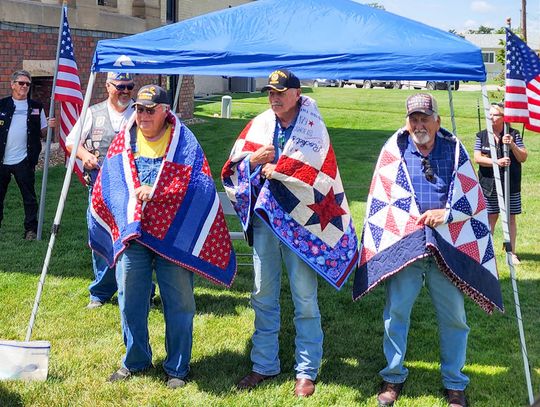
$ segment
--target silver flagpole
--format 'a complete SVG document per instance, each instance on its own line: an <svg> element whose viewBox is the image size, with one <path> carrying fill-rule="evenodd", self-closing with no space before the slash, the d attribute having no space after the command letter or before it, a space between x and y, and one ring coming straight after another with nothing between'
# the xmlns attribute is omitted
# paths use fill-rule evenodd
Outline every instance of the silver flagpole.
<svg viewBox="0 0 540 407"><path fill-rule="evenodd" d="M447 84L448 93L449 97L449 103L453 133L456 137L457 135L457 129L455 120L454 109L453 100L452 89L452 82L448 81Z"/></svg>
<svg viewBox="0 0 540 407"><path fill-rule="evenodd" d="M39 204L39 211L37 233L37 240L41 240L43 227L45 207L46 192L48 180L48 171L50 156L50 147L52 135L52 128L48 127L47 131L46 142L43 171L42 177L41 192ZM64 1L61 11L58 36L57 46L55 67L51 93L49 114L49 118L54 117L55 113L54 95L58 72L59 56L61 45L61 38L65 8L68 2Z"/></svg>
<svg viewBox="0 0 540 407"><path fill-rule="evenodd" d="M518 290L515 271L510 252L506 251L506 260L509 267L514 297L514 300L522 353L526 382L530 404L534 403L534 397L532 387L529 362L524 331ZM502 191L499 167L497 163L497 153L495 145L494 135L491 121L487 118L489 117L490 104L487 92L486 84L484 82L481 84L482 92L482 96L484 108L484 113L486 120L486 128L488 132L488 136L490 147L490 152L492 160L492 165L499 206L503 220L508 220L508 213ZM505 249L509 244L509 233L508 222L502 222L503 235L505 243Z"/></svg>
<svg viewBox="0 0 540 407"><path fill-rule="evenodd" d="M33 307L25 340L29 341L31 336L42 293L43 287L56 237L59 229L65 203L71 180L77 152L77 148L73 148L71 152L62 189L55 216L51 235L49 241L48 247L43 266ZM80 124L84 123L90 101L95 80L96 73L92 72L90 75L80 118ZM73 146L78 146L81 137L83 126L81 125L78 129Z"/></svg>

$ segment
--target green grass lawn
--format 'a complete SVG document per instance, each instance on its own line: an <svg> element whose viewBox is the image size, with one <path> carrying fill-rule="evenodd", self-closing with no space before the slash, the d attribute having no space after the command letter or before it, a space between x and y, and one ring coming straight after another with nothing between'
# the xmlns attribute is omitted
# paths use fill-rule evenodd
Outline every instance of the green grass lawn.
<svg viewBox="0 0 540 407"><path fill-rule="evenodd" d="M384 291L381 287L355 303L351 301L352 278L339 293L321 279L319 299L325 336L323 362L315 395L305 401L294 398L294 344L293 311L286 277L282 289L282 326L280 339L282 374L250 393L235 391L235 384L251 367L249 356L254 314L249 304L252 274L248 267L241 268L232 289L226 290L197 277L195 291L197 306L195 321L191 380L185 388L169 391L164 384L161 364L165 356L163 315L159 306L151 310L149 326L156 370L123 383L108 384L106 379L119 365L124 351L116 301L96 310L87 310L88 294L87 287L92 278L85 219L87 191L74 179L67 201L59 234L57 238L32 339L51 341L49 379L44 383L0 382L0 406L291 406L373 406L380 381L378 372L385 364L382 349ZM411 90L306 88L304 92L317 100L330 133L357 230L361 229L369 183L378 153L385 140L404 123L404 103ZM466 301L470 332L466 372L472 380L466 393L472 406L525 406L528 402L510 278L501 247L500 225L496 231L495 241L506 313L488 316L470 300ZM65 170L58 166L51 169L46 203L45 241L29 242L22 240L22 201L13 181L6 200L5 215L0 234L0 339L23 339L25 334L48 242L48 233L56 208ZM523 261L516 271L535 394L540 392L540 343L537 338L540 321L540 275L538 242L540 238L539 135L526 132L525 142L529 150L529 159L524 166L522 195L524 212L518 218L517 251ZM410 375L397 406L444 406L438 361L439 353L436 321L427 292L422 292L413 311L407 360ZM266 96L234 94L232 107L233 119L227 120L212 117L221 110L219 101L196 104L196 114L206 122L190 126L204 147L219 189L220 170L237 135L250 118L267 108ZM458 135L471 152L478 127L477 104L479 92L457 92L453 93ZM446 91L436 91L444 126L451 129ZM235 243L238 251L249 252L247 245ZM490 93L490 97L498 100L501 96Z"/></svg>

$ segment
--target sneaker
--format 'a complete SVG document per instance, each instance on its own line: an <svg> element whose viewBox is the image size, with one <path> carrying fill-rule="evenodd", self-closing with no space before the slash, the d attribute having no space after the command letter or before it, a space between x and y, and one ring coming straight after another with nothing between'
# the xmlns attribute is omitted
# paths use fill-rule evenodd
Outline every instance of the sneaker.
<svg viewBox="0 0 540 407"><path fill-rule="evenodd" d="M176 377L171 376L167 376L166 383L167 387L171 389L175 389L180 388L186 385L186 381L187 380Z"/></svg>
<svg viewBox="0 0 540 407"><path fill-rule="evenodd" d="M32 241L37 239L37 233L31 230L27 230L29 231L26 231L24 236L24 240Z"/></svg>
<svg viewBox="0 0 540 407"><path fill-rule="evenodd" d="M131 372L126 368L125 367L121 367L109 377L108 381L112 383L120 381L123 381L127 379L131 376Z"/></svg>
<svg viewBox="0 0 540 407"><path fill-rule="evenodd" d="M91 300L86 307L88 309L93 309L98 308L104 305L105 304L101 301L97 300Z"/></svg>

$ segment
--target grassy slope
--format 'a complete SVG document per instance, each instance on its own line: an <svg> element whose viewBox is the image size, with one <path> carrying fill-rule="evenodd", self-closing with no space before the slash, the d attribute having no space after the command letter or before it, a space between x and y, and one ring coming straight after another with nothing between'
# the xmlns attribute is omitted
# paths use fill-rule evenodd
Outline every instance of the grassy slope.
<svg viewBox="0 0 540 407"><path fill-rule="evenodd" d="M152 406L207 405L218 406L287 405L374 405L379 381L377 373L384 363L381 347L384 294L381 287L354 304L351 300L351 281L338 293L321 280L320 303L325 334L324 358L315 397L299 401L293 397L294 333L290 295L284 280L282 295L281 361L283 373L275 380L250 393L239 393L234 390L235 382L250 369L249 355L253 313L249 305L252 272L246 268L241 269L231 290L222 289L198 278L196 282L197 313L195 323L191 383L184 389L169 392L163 384L160 364L165 356L163 315L158 307L150 312L150 332L156 369L146 376L136 377L126 383L110 385L105 380L118 366L124 350L116 304L109 304L98 310L86 311L87 289L92 275L85 231L86 190L74 181L66 205L61 230L55 246L33 339L46 339L52 342L48 382L42 383L0 382L0 406ZM382 143L404 122L404 101L410 90L319 89L304 91L317 99L330 132L357 229L361 229L367 191L375 161ZM500 251L501 233L499 228L495 238L504 298L508 311L504 314L486 315L470 301L466 301L471 330L466 371L472 379L468 394L471 404L478 406L526 406L527 398L509 274ZM5 217L0 234L0 339L20 339L24 336L48 241L22 242L22 205L16 185L12 185L6 200ZM519 217L518 252L524 261L518 270L520 296L534 383L538 387L540 345L535 336L540 318L537 303L539 296L538 240L540 235L538 179L540 138L528 132L524 138L531 157L524 167L523 191L524 213ZM407 363L411 373L399 406L443 406L438 361L438 344L435 317L427 295L423 291L413 311ZM267 107L266 98L256 95L234 95L232 121L211 117L220 110L219 102L199 104L196 112L207 122L191 126L204 148L216 180L236 136L248 119ZM474 92L455 92L454 96L458 133L471 153L477 126L476 110L478 94ZM47 199L46 232L52 222L64 173L63 168L52 168ZM438 91L438 97L444 126L451 129L446 92ZM245 244L236 247L247 252Z"/></svg>

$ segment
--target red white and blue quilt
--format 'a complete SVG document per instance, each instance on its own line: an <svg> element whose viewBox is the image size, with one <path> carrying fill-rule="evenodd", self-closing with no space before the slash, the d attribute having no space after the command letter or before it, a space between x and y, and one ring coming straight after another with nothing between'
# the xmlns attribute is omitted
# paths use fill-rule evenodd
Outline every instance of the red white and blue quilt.
<svg viewBox="0 0 540 407"><path fill-rule="evenodd" d="M148 247L161 256L214 282L228 286L232 285L236 272L236 260L225 219L208 163L201 147L191 131L172 114L167 118L172 127L171 139L152 190L151 201L144 204L135 197L134 191L140 184L130 143L130 131L134 122L133 117L111 143L105 161L94 186L92 195L89 224L89 243L92 249L104 257L112 267L131 241L136 241Z"/></svg>
<svg viewBox="0 0 540 407"><path fill-rule="evenodd" d="M238 138L222 171L223 184L246 232L254 214L266 222L277 237L336 289L340 289L356 266L358 255L358 241L340 176L335 156L326 127L314 100L302 95L300 110L290 138L285 144L270 180L260 178L260 168L251 171L249 163L250 154L264 145L272 145L276 121L276 115L269 109L250 121Z"/></svg>
<svg viewBox="0 0 540 407"><path fill-rule="evenodd" d="M490 231L485 201L473 167L465 148L455 136L441 128L437 135L452 140L455 144L454 169L446 206L445 222L434 228L416 224L420 215L419 208L403 156L403 138L409 135L404 128L395 133L382 148L371 183L361 241L359 267L355 275L353 298L357 299L371 290L381 282L402 270L405 266L422 257L434 255L440 270L464 293L490 314L495 307L503 312L503 305L492 238Z"/></svg>

